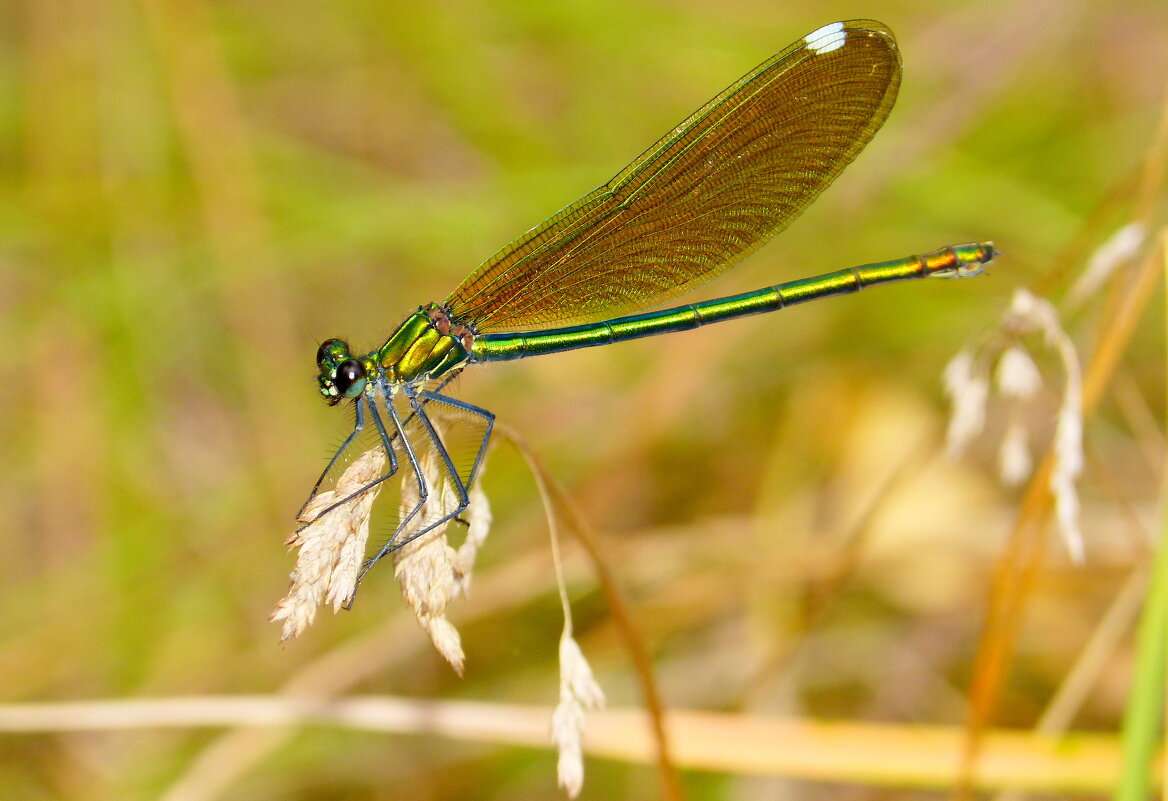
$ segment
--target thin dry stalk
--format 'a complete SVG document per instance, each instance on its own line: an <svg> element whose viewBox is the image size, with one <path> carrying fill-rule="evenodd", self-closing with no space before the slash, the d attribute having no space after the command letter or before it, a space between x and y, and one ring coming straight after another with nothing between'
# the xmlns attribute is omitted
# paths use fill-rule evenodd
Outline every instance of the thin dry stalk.
<svg viewBox="0 0 1168 801"><path fill-rule="evenodd" d="M190 698L0 705L0 730L24 732L94 731L235 726L333 726L346 730L435 735L463 741L546 747L548 708L508 704L357 695L333 700L260 696L203 696ZM690 769L819 781L861 783L902 790L907 787L943 789L950 787L963 733L958 727L769 718L736 714L674 710L667 717L680 763ZM1106 793L1114 786L1119 769L1121 744L1115 734L1076 734L1065 737L1044 737L1030 731L990 731L981 762L980 789L999 789L1007 787L1048 794ZM642 709L615 709L594 713L584 747L587 753L625 762L648 763L654 759L655 737Z"/></svg>
<svg viewBox="0 0 1168 801"><path fill-rule="evenodd" d="M644 638L633 621L629 606L603 554L597 537L576 504L562 487L544 468L540 460L517 432L505 425L496 422L495 430L512 444L530 466L542 491L547 492L555 507L564 513L564 519L589 556L618 629L632 660L652 727L656 762L662 797L666 801L680 801L684 797L672 758L665 722L665 712Z"/></svg>

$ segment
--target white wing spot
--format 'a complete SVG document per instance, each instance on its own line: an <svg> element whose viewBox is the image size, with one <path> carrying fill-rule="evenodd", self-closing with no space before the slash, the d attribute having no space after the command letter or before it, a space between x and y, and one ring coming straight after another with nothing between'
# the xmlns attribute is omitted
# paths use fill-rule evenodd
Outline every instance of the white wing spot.
<svg viewBox="0 0 1168 801"><path fill-rule="evenodd" d="M835 22L826 25L809 34L805 38L806 46L817 54L825 54L841 48L844 44L847 36L843 22Z"/></svg>

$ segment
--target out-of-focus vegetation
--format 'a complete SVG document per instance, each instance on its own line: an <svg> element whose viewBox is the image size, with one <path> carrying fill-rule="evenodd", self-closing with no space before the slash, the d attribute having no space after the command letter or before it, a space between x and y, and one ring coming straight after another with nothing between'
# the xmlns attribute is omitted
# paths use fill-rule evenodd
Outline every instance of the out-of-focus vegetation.
<svg viewBox="0 0 1168 801"><path fill-rule="evenodd" d="M369 348L418 304L438 299L496 247L604 180L706 99L788 42L835 18L876 17L897 31L906 66L900 100L887 126L838 183L780 239L702 293L706 298L957 242L993 238L1005 256L979 281L913 283L684 334L467 371L456 391L520 432L601 530L669 707L791 716L962 725L991 594L1021 493L997 487L992 440L1005 424L991 413L988 443L960 462L944 458L940 371L954 352L994 327L1013 289L1040 283L1057 300L1095 247L1132 214L1131 188L1143 165L1168 83L1168 7L1161 1L899 3L591 2L324 3L313 0L19 0L0 4L0 556L0 684L4 702L274 693L294 677L309 689L526 704L554 704L559 611L540 500L524 462L505 444L493 451L484 480L496 517L469 600L452 610L468 657L465 679L457 680L405 613L389 566L370 574L351 613L322 616L306 636L282 649L267 618L293 562L281 546L304 495L351 420L320 402L313 380L316 344L332 335ZM208 730L0 735L0 797L18 799L135 799L193 787L191 799L556 798L550 751L323 728L299 731L265 751L224 748ZM1163 321L1142 318L1097 413L1087 421L1083 508L1087 563L1073 566L1053 536L1028 587L992 723L1030 728L1064 681L1119 591L1146 559L1163 454ZM639 704L632 668L585 558L565 541L578 638L615 707ZM1130 648L1122 635L1096 667L1074 728L1115 731L1128 688ZM686 772L690 798L813 797L822 787ZM652 768L591 759L584 798L642 798L657 793ZM1104 294L1065 322L1087 360L1109 301ZM1028 424L1044 449L1062 381L1053 364ZM198 777L239 771L219 796Z"/></svg>

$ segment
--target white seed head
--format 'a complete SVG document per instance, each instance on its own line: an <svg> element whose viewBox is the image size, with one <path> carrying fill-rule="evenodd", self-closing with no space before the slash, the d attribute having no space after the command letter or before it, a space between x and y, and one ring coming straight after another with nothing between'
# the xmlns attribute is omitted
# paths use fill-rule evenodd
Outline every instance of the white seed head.
<svg viewBox="0 0 1168 801"><path fill-rule="evenodd" d="M1147 229L1141 222L1132 222L1120 228L1093 252L1085 269L1068 292L1068 302L1076 306L1095 294L1118 268L1135 258L1147 239Z"/></svg>
<svg viewBox="0 0 1168 801"><path fill-rule="evenodd" d="M368 536L371 507L382 485L377 484L321 516L322 512L337 501L358 492L382 475L387 461L384 451L376 447L362 454L345 469L333 490L322 492L313 497L301 515L300 522L308 524L288 538L286 546L300 549L288 594L279 601L270 618L272 622L283 621L281 640L285 641L300 635L314 620L317 607L323 603L332 603L335 612L348 601L354 593Z"/></svg>
<svg viewBox="0 0 1168 801"><path fill-rule="evenodd" d="M572 799L579 794L583 784L582 736L587 711L604 708L605 697L577 643L566 630L560 640L559 652L560 666L560 700L553 713L551 723L551 738L558 751L557 771L559 784Z"/></svg>
<svg viewBox="0 0 1168 801"><path fill-rule="evenodd" d="M1017 288L1012 297L1010 306L1007 313L1010 317L1024 321L1029 320L1034 313L1034 307L1038 304L1038 299L1028 290L1024 288Z"/></svg>
<svg viewBox="0 0 1168 801"><path fill-rule="evenodd" d="M1065 544L1073 560L1079 561L1083 558L1084 548L1079 521L1079 505L1076 482L1083 465L1082 440L1082 372L1075 345L1063 328L1053 304L1020 288L1015 293L1011 306L1004 321L1007 327L1018 333L1040 332L1046 344L1057 353L1065 375L1065 380L1055 433L1054 448L1054 466L1051 474L1050 487L1056 501L1056 519Z"/></svg>
<svg viewBox="0 0 1168 801"><path fill-rule="evenodd" d="M394 553L395 571L404 599L440 654L449 662L458 675L462 675L465 657L457 630L445 617L446 607L457 591L458 555L444 537L448 522L406 544ZM419 461L429 492L426 501L400 536L406 540L419 529L457 506L457 494L439 467L437 457L431 451ZM416 480L407 479L402 489L400 510L403 517L414 509L420 497Z"/></svg>
<svg viewBox="0 0 1168 801"><path fill-rule="evenodd" d="M1004 351L998 361L996 373L996 381L999 392L1005 397L1023 400L1033 397L1042 385L1041 375L1033 359L1025 349L1018 345L1012 345Z"/></svg>
<svg viewBox="0 0 1168 801"><path fill-rule="evenodd" d="M1033 462L1028 439L1028 433L1024 425L1016 421L1007 428L999 447L999 469L1002 482L1009 486L1016 486L1025 480L1030 474L1033 468Z"/></svg>
<svg viewBox="0 0 1168 801"><path fill-rule="evenodd" d="M1004 321L1005 327L1019 334L1038 332L1042 333L1047 344L1057 348L1060 337L1065 338L1056 310L1048 300L1036 296L1024 288L1020 288L1015 291Z"/></svg>
<svg viewBox="0 0 1168 801"><path fill-rule="evenodd" d="M475 481L468 494L469 504L463 515L468 524L466 538L457 551L455 586L454 591L456 595L468 595L470 583L477 554L488 536L493 519L488 499L482 488L482 471L481 467Z"/></svg>
<svg viewBox="0 0 1168 801"><path fill-rule="evenodd" d="M951 398L951 412L947 435L947 450L952 457L962 453L984 429L989 383L983 371L977 368L975 359L969 350L963 349L954 356L944 370L943 381L946 394Z"/></svg>
<svg viewBox="0 0 1168 801"><path fill-rule="evenodd" d="M1055 463L1049 484L1056 501L1056 518L1066 546L1073 562L1079 563L1083 562L1085 548L1079 522L1080 507L1076 484L1083 467L1082 436L1082 418L1080 400L1081 389L1076 383L1073 392L1069 381L1063 404L1059 412L1055 435Z"/></svg>

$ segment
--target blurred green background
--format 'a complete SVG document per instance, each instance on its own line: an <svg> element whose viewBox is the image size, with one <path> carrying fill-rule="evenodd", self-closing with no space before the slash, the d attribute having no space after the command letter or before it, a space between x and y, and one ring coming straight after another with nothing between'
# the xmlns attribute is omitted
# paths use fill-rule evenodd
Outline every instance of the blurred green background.
<svg viewBox="0 0 1168 801"><path fill-rule="evenodd" d="M979 281L913 283L675 336L466 371L455 394L493 411L528 440L604 534L655 663L667 706L911 722L960 723L991 572L1018 499L995 484L992 443L963 462L944 459L940 370L955 351L993 327L1012 291L1050 270L1080 234L1093 246L1125 217L1095 212L1142 165L1168 77L1168 5L1146 2L594 2L321 2L317 0L16 0L0 4L0 557L0 684L5 702L273 692L314 659L373 631L389 632L350 691L554 704L558 616L542 509L528 470L508 446L495 448L484 481L497 518L470 599L452 610L468 655L466 679L456 679L409 620L388 567L370 575L353 612L322 616L306 637L281 649L267 617L294 562L281 545L303 498L351 419L321 402L314 384L316 344L333 335L370 348L418 304L439 299L495 248L603 181L717 91L789 42L833 19L874 17L897 31L906 67L899 102L884 130L837 184L781 238L699 295L707 298L967 240L993 239L1006 256ZM1084 483L1089 564L1072 568L1056 543L1028 616L999 722L1029 726L1143 550L1136 518L1154 496L1162 442L1131 425L1134 417L1164 413L1160 322L1145 320L1121 372L1122 393L1087 430L1091 465ZM218 797L255 799L558 798L551 752L311 728L257 759ZM157 798L189 769L215 732L177 731L0 737L0 796L17 799ZM614 706L639 703L629 663L586 561L568 545L578 636ZM583 798L642 798L655 794L653 769L591 760ZM688 774L691 798L816 796L830 787ZM1126 655L1117 653L1077 724L1113 730L1126 688Z"/></svg>

